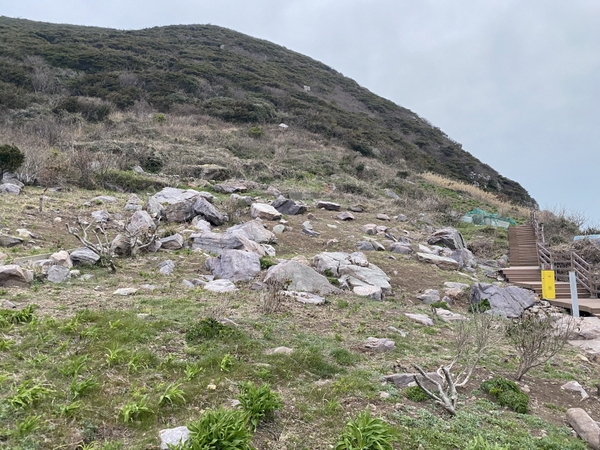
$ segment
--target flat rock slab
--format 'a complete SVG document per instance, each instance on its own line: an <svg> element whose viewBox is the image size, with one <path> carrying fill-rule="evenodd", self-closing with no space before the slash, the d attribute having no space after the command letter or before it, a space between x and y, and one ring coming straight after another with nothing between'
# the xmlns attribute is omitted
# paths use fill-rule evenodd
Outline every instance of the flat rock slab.
<svg viewBox="0 0 600 450"><path fill-rule="evenodd" d="M203 286L204 289L212 292L223 293L237 291L237 287L229 280L224 279L221 279L208 282Z"/></svg>
<svg viewBox="0 0 600 450"><path fill-rule="evenodd" d="M317 208L322 209L333 211L340 211L341 207L342 206L336 203L324 201L319 201L317 204Z"/></svg>
<svg viewBox="0 0 600 450"><path fill-rule="evenodd" d="M199 195L196 200L193 206L193 210L195 215L199 215L203 217L211 224L215 226L219 226L225 223L228 219L227 215L218 210L218 209L205 198Z"/></svg>
<svg viewBox="0 0 600 450"><path fill-rule="evenodd" d="M294 350L290 348L284 346L266 350L265 354L269 355L278 354L283 354L287 355L292 354Z"/></svg>
<svg viewBox="0 0 600 450"><path fill-rule="evenodd" d="M404 315L410 319L425 326L433 326L434 324L432 319L428 316L424 314L405 313Z"/></svg>
<svg viewBox="0 0 600 450"><path fill-rule="evenodd" d="M279 196L271 205L279 212L283 214L290 215L297 215L305 213L307 211L307 207L301 203L290 199L286 199L284 196Z"/></svg>
<svg viewBox="0 0 600 450"><path fill-rule="evenodd" d="M421 300L424 304L430 304L435 303L440 301L440 294L438 290L432 289L426 289L423 293L417 296L417 299Z"/></svg>
<svg viewBox="0 0 600 450"><path fill-rule="evenodd" d="M158 268L159 268L159 272L164 275L171 275L175 268L175 263L171 260L166 260L159 263Z"/></svg>
<svg viewBox="0 0 600 450"><path fill-rule="evenodd" d="M282 214L278 211L272 206L268 204L262 203L253 203L250 210L251 217L256 218L267 220L277 220L281 219Z"/></svg>
<svg viewBox="0 0 600 450"><path fill-rule="evenodd" d="M21 188L17 185L10 183L2 183L4 184L0 184L0 193L3 194L19 195L21 191Z"/></svg>
<svg viewBox="0 0 600 450"><path fill-rule="evenodd" d="M379 286L367 285L363 286L355 286L353 289L353 293L356 295L369 298L373 300L380 301L383 299L382 289Z"/></svg>
<svg viewBox="0 0 600 450"><path fill-rule="evenodd" d="M416 375L419 379L419 380L426 388L431 389L435 389L435 385L429 381L421 375L417 373L402 373L398 374L395 374L384 377L385 381L389 382L400 388L404 388L413 386L417 385L414 379ZM443 383L442 377L436 372L426 372L426 375L439 383Z"/></svg>
<svg viewBox="0 0 600 450"><path fill-rule="evenodd" d="M341 212L341 213L337 215L337 218L342 221L348 221L355 220L355 219L354 215L349 212Z"/></svg>
<svg viewBox="0 0 600 450"><path fill-rule="evenodd" d="M305 304L310 304L317 305L325 303L325 299L318 295L309 292L287 291L281 291L285 295L294 298L297 302Z"/></svg>
<svg viewBox="0 0 600 450"><path fill-rule="evenodd" d="M395 242L390 245L390 246L389 250L394 253L403 254L408 255L414 253L414 251L411 245L407 243L399 242Z"/></svg>
<svg viewBox="0 0 600 450"><path fill-rule="evenodd" d="M437 266L441 269L448 270L458 270L460 267L459 263L455 260L451 258L422 252L417 252L417 256L419 261L433 264Z"/></svg>
<svg viewBox="0 0 600 450"><path fill-rule="evenodd" d="M389 339L384 338L368 337L364 345L365 348L372 350L376 352L384 352L391 351L395 349L395 342Z"/></svg>
<svg viewBox="0 0 600 450"><path fill-rule="evenodd" d="M578 393L581 395L581 400L585 400L589 398L590 397L583 387L579 382L575 381L570 381L560 387L562 388L560 389Z"/></svg>
<svg viewBox="0 0 600 450"><path fill-rule="evenodd" d="M113 292L113 295L127 296L135 294L138 290L139 289L133 288L120 288Z"/></svg>
<svg viewBox="0 0 600 450"><path fill-rule="evenodd" d="M443 308L434 308L434 313L443 321L447 323L455 322L460 321L464 321L469 320L465 316L448 310Z"/></svg>
<svg viewBox="0 0 600 450"><path fill-rule="evenodd" d="M178 250L183 248L184 243L184 239L182 235L178 233L167 237L159 239L160 244L162 249L169 250Z"/></svg>

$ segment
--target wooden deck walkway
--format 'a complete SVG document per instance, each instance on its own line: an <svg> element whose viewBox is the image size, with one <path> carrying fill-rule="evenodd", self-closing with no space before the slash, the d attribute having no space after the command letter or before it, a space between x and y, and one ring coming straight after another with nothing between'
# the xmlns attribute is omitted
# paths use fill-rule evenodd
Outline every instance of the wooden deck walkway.
<svg viewBox="0 0 600 450"><path fill-rule="evenodd" d="M535 291L540 297L555 306L571 310L572 306L570 287L569 282L556 282L556 299L546 299L542 297L540 264L538 258L537 241L534 226L529 225L509 227L509 255L510 267L500 270L507 281L518 286ZM600 299L591 297L590 293L584 286L577 284L579 310L600 317Z"/></svg>

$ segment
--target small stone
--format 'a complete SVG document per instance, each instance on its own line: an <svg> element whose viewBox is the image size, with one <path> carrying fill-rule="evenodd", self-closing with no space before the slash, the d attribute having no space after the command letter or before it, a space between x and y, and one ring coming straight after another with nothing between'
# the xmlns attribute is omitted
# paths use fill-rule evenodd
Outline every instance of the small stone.
<svg viewBox="0 0 600 450"><path fill-rule="evenodd" d="M285 230L285 225L281 224L279 224L272 228L273 233L278 234L282 234Z"/></svg>
<svg viewBox="0 0 600 450"><path fill-rule="evenodd" d="M110 214L105 210L101 210L97 211L92 211L91 215L96 222L101 223L106 223L109 219L110 221Z"/></svg>
<svg viewBox="0 0 600 450"><path fill-rule="evenodd" d="M383 214L381 213L376 215L376 219L384 221L388 221L392 220L390 218L387 214Z"/></svg>
<svg viewBox="0 0 600 450"><path fill-rule="evenodd" d="M155 285L147 284L142 284L141 286L140 284L140 289L145 291L152 292L156 289L156 287Z"/></svg>
<svg viewBox="0 0 600 450"><path fill-rule="evenodd" d="M54 283L61 283L65 281L70 278L70 272L68 268L62 266L56 265L52 265L48 270L48 281Z"/></svg>
<svg viewBox="0 0 600 450"><path fill-rule="evenodd" d="M99 204L104 203L113 203L117 201L116 197L111 196L107 196L101 195L103 196L98 196L91 199L91 202Z"/></svg>
<svg viewBox="0 0 600 450"><path fill-rule="evenodd" d="M210 281L203 286L205 290L213 292L223 293L236 291L238 290L234 283L229 280L223 279L218 280Z"/></svg>
<svg viewBox="0 0 600 450"><path fill-rule="evenodd" d="M166 260L164 261L163 261L158 265L160 273L166 275L171 275L175 268L175 263L171 260Z"/></svg>
<svg viewBox="0 0 600 450"><path fill-rule="evenodd" d="M262 203L253 203L251 207L251 217L256 218L260 218L266 220L277 220L281 219L282 215L275 208L270 205Z"/></svg>
<svg viewBox="0 0 600 450"><path fill-rule="evenodd" d="M386 338L382 338L368 337L364 347L373 350L377 352L385 352L390 351L395 349L395 342Z"/></svg>
<svg viewBox="0 0 600 450"><path fill-rule="evenodd" d="M355 286L353 289L353 293L359 296L367 297L373 300L380 301L383 299L382 289L378 286L366 285L361 286Z"/></svg>
<svg viewBox="0 0 600 450"><path fill-rule="evenodd" d="M412 320L425 326L433 326L434 324L432 319L428 316L424 314L419 314L405 313L404 315Z"/></svg>
<svg viewBox="0 0 600 450"><path fill-rule="evenodd" d="M217 388L217 386L216 385L211 383L212 384L207 385L207 389L210 390L216 390Z"/></svg>
<svg viewBox="0 0 600 450"><path fill-rule="evenodd" d="M324 298L318 295L307 292L289 291L282 291L284 295L289 296L293 298L298 302L306 304L313 304L315 305L322 304L326 301Z"/></svg>
<svg viewBox="0 0 600 450"><path fill-rule="evenodd" d="M303 228L301 231L301 233L307 235L311 237L316 237L320 236L320 233L316 232L316 231Z"/></svg>
<svg viewBox="0 0 600 450"><path fill-rule="evenodd" d="M138 290L139 289L133 288L120 288L113 292L113 295L127 296L135 294Z"/></svg>
<svg viewBox="0 0 600 450"><path fill-rule="evenodd" d="M357 248L358 250L363 251L374 251L375 249L373 242L369 241L362 241L358 243Z"/></svg>
<svg viewBox="0 0 600 450"><path fill-rule="evenodd" d="M380 392L379 393L379 397L384 400L388 399L390 398L390 394L388 392L382 391Z"/></svg>
<svg viewBox="0 0 600 450"><path fill-rule="evenodd" d="M469 320L465 316L448 310L443 308L434 308L435 313L443 322L450 323L458 321L464 321Z"/></svg>
<svg viewBox="0 0 600 450"><path fill-rule="evenodd" d="M580 393L581 397L581 400L585 400L589 398L589 394L588 394L580 383L576 381L570 381L565 384L561 386L561 389Z"/></svg>
<svg viewBox="0 0 600 450"><path fill-rule="evenodd" d="M54 223L60 223L62 222L62 218L60 217L55 217L53 220Z"/></svg>
<svg viewBox="0 0 600 450"><path fill-rule="evenodd" d="M423 293L417 296L417 298L423 302L425 304L430 304L435 303L440 301L440 296L439 291L432 289L426 289Z"/></svg>
<svg viewBox="0 0 600 450"><path fill-rule="evenodd" d="M307 230L312 230L314 229L313 226L310 221L306 221L302 223L302 227Z"/></svg>
<svg viewBox="0 0 600 450"><path fill-rule="evenodd" d="M180 444L184 444L189 438L190 430L185 426L181 426L176 428L164 429L159 431L159 436L161 441L160 446L160 450L166 450L175 446L179 446Z"/></svg>
<svg viewBox="0 0 600 450"><path fill-rule="evenodd" d="M408 220L407 216L403 214L400 214L396 216L395 219L396 220L400 222L404 222L408 221Z"/></svg>
<svg viewBox="0 0 600 450"><path fill-rule="evenodd" d="M348 208L349 211L360 213L365 211L364 207L360 205L353 205L349 207Z"/></svg>
<svg viewBox="0 0 600 450"><path fill-rule="evenodd" d="M345 211L346 212L342 212L339 214L337 216L338 219L344 221L348 221L355 220L355 219L354 215L349 212Z"/></svg>
<svg viewBox="0 0 600 450"><path fill-rule="evenodd" d="M339 228L335 225L331 224L327 224L326 226L331 229L336 229Z"/></svg>
<svg viewBox="0 0 600 450"><path fill-rule="evenodd" d="M276 348L265 350L265 354L269 355L278 354L283 354L287 355L292 354L294 350L290 348L283 346L281 346Z"/></svg>
<svg viewBox="0 0 600 450"><path fill-rule="evenodd" d="M388 329L397 333L402 337L406 337L407 335L408 334L404 331L392 326L388 326Z"/></svg>

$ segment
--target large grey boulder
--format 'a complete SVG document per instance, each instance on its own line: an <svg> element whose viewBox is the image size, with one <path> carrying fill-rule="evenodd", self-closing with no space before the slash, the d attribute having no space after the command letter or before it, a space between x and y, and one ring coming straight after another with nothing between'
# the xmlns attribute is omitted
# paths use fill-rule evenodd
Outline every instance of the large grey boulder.
<svg viewBox="0 0 600 450"><path fill-rule="evenodd" d="M23 239L18 237L5 235L0 235L0 247L11 247L22 244L24 241Z"/></svg>
<svg viewBox="0 0 600 450"><path fill-rule="evenodd" d="M65 267L65 268L69 269L73 267L73 265L72 261L68 252L64 250L59 251L51 255L49 259L53 261L54 264Z"/></svg>
<svg viewBox="0 0 600 450"><path fill-rule="evenodd" d="M312 263L318 272L323 273L327 272L332 274L332 276L339 277L341 276L340 269L343 266L356 265L354 266L369 267L369 262L363 253L357 252L350 254L343 252L324 252L315 256Z"/></svg>
<svg viewBox="0 0 600 450"><path fill-rule="evenodd" d="M310 267L293 260L288 260L269 268L264 280L267 283L272 280L282 283L287 283L286 290L309 292L324 296L334 293L338 293L339 289L331 285L326 277L320 274Z"/></svg>
<svg viewBox="0 0 600 450"><path fill-rule="evenodd" d="M454 250L459 249L466 248L464 240L460 232L452 227L448 227L436 231L429 236L427 243L431 245L441 245L449 248Z"/></svg>
<svg viewBox="0 0 600 450"><path fill-rule="evenodd" d="M65 281L70 278L70 270L64 266L54 265L49 267L48 271L47 276L48 281L54 283L61 283Z"/></svg>
<svg viewBox="0 0 600 450"><path fill-rule="evenodd" d="M265 228L261 220L257 219L237 225L231 227L226 230L227 233L238 236L242 235L249 239L258 243L264 243L269 244L276 243L277 239L274 233Z"/></svg>
<svg viewBox="0 0 600 450"><path fill-rule="evenodd" d="M597 422L595 422L583 408L569 408L566 413L566 418L568 423L575 431L579 437L587 443L589 447L595 450L600 450L600 428Z"/></svg>
<svg viewBox="0 0 600 450"><path fill-rule="evenodd" d="M84 247L85 248L80 248L73 251L70 255L71 259L74 264L83 264L94 265L100 260L100 256L93 251L89 249Z"/></svg>
<svg viewBox="0 0 600 450"><path fill-rule="evenodd" d="M210 201L212 194L200 192L192 189L185 190L171 187L167 187L149 198L146 209L152 216L159 216L163 215L168 222L185 222L191 220L195 215L194 208L198 197L203 197Z"/></svg>
<svg viewBox="0 0 600 450"><path fill-rule="evenodd" d="M487 299L491 308L488 313L509 318L516 318L520 317L524 310L533 306L536 301L534 293L532 291L515 286L501 287L490 284L482 283L474 283L471 287L470 304L477 304Z"/></svg>
<svg viewBox="0 0 600 450"><path fill-rule="evenodd" d="M437 266L441 269L450 270L458 270L460 267L459 263L455 260L451 258L422 252L417 252L417 257L419 261L433 264Z"/></svg>
<svg viewBox="0 0 600 450"><path fill-rule="evenodd" d="M277 220L281 219L281 213L272 206L264 203L253 203L250 210L251 217L256 218L267 220Z"/></svg>
<svg viewBox="0 0 600 450"><path fill-rule="evenodd" d="M5 194L19 195L21 191L21 189L18 185L10 183L2 183L4 184L0 184L0 193Z"/></svg>
<svg viewBox="0 0 600 450"><path fill-rule="evenodd" d="M227 215L221 212L205 198L199 195L198 195L193 206L193 210L196 215L200 215L204 217L210 224L215 226L219 226L225 223L228 219Z"/></svg>
<svg viewBox="0 0 600 450"><path fill-rule="evenodd" d="M140 198L135 194L131 194L127 201L125 207L124 205L124 210L129 211L137 211L142 209L142 202Z"/></svg>
<svg viewBox="0 0 600 450"><path fill-rule="evenodd" d="M249 281L256 277L261 271L260 259L258 254L239 250L224 250L219 256L206 259L206 268L214 275L219 278L235 281Z"/></svg>
<svg viewBox="0 0 600 450"><path fill-rule="evenodd" d="M8 287L17 286L23 286L27 285L32 281L34 276L33 271L24 269L17 265L12 264L8 265L0 266L0 286Z"/></svg>
<svg viewBox="0 0 600 450"><path fill-rule="evenodd" d="M290 215L296 215L305 213L307 210L306 206L300 203L293 200L288 199L280 195L271 205L279 212L283 214Z"/></svg>
<svg viewBox="0 0 600 450"><path fill-rule="evenodd" d="M190 220L196 216L195 207L196 199L187 199L181 201L177 203L169 204L163 209L163 213L165 218L168 222L175 222L179 223L186 222Z"/></svg>
<svg viewBox="0 0 600 450"><path fill-rule="evenodd" d="M397 253L407 255L414 253L412 246L408 243L399 242L395 242L390 245L390 246L389 250L394 253Z"/></svg>

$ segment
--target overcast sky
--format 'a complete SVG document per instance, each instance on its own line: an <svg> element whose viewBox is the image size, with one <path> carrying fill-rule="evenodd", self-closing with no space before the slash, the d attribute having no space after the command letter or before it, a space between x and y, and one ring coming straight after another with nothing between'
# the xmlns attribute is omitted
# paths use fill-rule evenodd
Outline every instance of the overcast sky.
<svg viewBox="0 0 600 450"><path fill-rule="evenodd" d="M0 0L0 15L50 22L132 29L175 24L214 24L268 40L321 61L376 93L412 110L439 127L468 151L506 176L521 183L544 208L562 207L587 215L594 224L600 225L600 54L600 0L301 0L189 0L100 1L94 0Z"/></svg>

